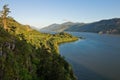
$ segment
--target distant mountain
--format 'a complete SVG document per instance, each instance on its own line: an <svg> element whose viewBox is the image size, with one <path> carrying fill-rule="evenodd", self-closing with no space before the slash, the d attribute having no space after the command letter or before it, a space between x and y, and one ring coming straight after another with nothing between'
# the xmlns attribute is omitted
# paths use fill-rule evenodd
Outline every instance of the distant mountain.
<svg viewBox="0 0 120 80"><path fill-rule="evenodd" d="M78 23L68 22L64 22L66 23L58 24L53 24L44 28L40 29L40 31L50 31L61 32L73 27L73 26L77 25L81 26L85 24L83 23Z"/></svg>
<svg viewBox="0 0 120 80"><path fill-rule="evenodd" d="M47 27L40 29L42 31L55 31L59 28L59 24L54 24L50 25Z"/></svg>
<svg viewBox="0 0 120 80"><path fill-rule="evenodd" d="M45 27L44 30L46 30L46 29L50 31L64 31L79 32L88 32L101 33L116 34L120 34L120 18L112 18L114 19L103 20L96 22L86 24L84 23L77 23L67 22L67 25L66 23L60 24L55 27L54 25L54 27L52 26Z"/></svg>

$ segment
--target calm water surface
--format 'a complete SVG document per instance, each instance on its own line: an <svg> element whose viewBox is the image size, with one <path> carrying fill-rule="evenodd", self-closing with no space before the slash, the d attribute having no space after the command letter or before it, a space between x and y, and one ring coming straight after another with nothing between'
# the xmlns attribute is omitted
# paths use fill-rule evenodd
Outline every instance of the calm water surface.
<svg viewBox="0 0 120 80"><path fill-rule="evenodd" d="M120 35L101 35L93 33L79 33L75 32L77 33L70 33L75 36L81 37L81 36L85 38L86 39L79 40L75 42L67 43L63 44L59 46L60 54L65 57L66 60L71 64L76 75L78 79L79 80L120 80Z"/></svg>

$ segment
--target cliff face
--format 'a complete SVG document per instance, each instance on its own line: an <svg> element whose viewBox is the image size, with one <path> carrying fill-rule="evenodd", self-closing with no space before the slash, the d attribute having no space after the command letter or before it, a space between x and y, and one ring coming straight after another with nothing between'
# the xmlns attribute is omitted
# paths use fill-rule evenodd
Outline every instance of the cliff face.
<svg viewBox="0 0 120 80"><path fill-rule="evenodd" d="M0 46L0 56L2 56L6 53L4 53L4 48L8 49L13 51L15 48L15 43L13 42L11 43L7 42L3 42L5 43L1 43Z"/></svg>

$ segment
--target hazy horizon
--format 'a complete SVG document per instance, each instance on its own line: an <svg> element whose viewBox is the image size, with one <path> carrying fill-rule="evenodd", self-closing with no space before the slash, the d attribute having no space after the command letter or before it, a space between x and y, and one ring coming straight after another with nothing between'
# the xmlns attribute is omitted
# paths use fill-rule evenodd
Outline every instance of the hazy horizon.
<svg viewBox="0 0 120 80"><path fill-rule="evenodd" d="M90 23L96 21L98 21L104 19L118 18L120 17L120 13L119 9L120 5L119 6L120 1L116 0L36 0L32 1L24 0L25 1L21 0L19 1L13 0L1 0L0 5L0 10L1 10L3 5L8 3L11 11L10 16L11 16L17 20L19 22L23 24L28 24L35 27L40 28L47 26L54 23L58 23L59 24L70 21L73 22L79 22Z"/></svg>

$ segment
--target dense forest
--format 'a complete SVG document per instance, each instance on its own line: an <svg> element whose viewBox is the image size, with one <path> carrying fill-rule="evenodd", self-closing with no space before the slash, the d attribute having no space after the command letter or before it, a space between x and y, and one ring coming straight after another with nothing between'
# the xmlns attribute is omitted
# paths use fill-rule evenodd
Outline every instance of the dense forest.
<svg viewBox="0 0 120 80"><path fill-rule="evenodd" d="M58 44L66 42L73 41L77 40L77 38L66 33L62 33L52 34L42 33L30 28L30 26L28 25L24 25L19 23L14 19L13 18L6 15L7 16L0 16L0 80L76 80L76 78L73 72L71 67L68 62L66 62L64 58L59 54L58 48ZM8 9L9 12L9 8L5 7Z"/></svg>

